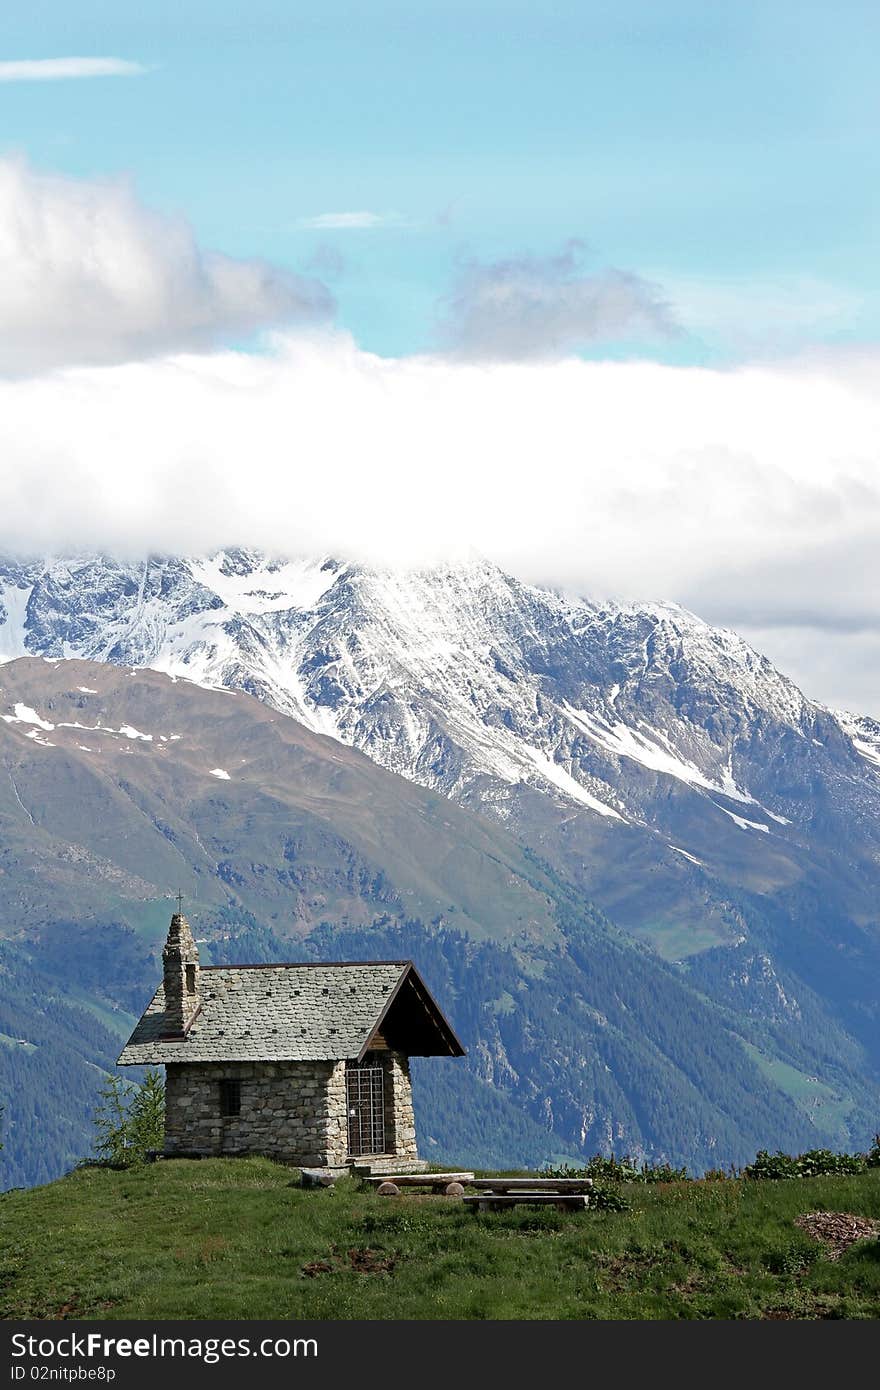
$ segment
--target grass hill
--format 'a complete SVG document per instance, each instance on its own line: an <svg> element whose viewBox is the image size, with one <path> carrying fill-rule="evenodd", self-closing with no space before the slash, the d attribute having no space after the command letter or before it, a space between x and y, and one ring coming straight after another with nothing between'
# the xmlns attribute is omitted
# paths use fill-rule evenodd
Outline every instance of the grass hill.
<svg viewBox="0 0 880 1390"><path fill-rule="evenodd" d="M622 1185L629 1211L595 1210L572 1214L527 1209L477 1216L452 1199L412 1196L384 1200L348 1178L332 1189L303 1191L296 1172L263 1159L166 1161L135 1170L81 1169L50 1185L0 1196L4 1242L0 1262L0 1316L7 1318L133 1318L456 1319L871 1318L880 1316L880 1239L861 1240L836 1259L794 1221L819 1209L880 1218L880 1169L852 1176L762 1182L733 1180Z"/></svg>

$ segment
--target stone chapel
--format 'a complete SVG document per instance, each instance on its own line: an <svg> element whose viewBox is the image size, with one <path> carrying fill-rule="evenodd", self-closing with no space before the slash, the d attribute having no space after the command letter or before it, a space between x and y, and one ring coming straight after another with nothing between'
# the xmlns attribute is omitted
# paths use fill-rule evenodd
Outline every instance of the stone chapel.
<svg viewBox="0 0 880 1390"><path fill-rule="evenodd" d="M333 1167L392 1158L396 1166L418 1163L409 1068L410 1056L463 1056L464 1049L410 960L203 967L187 918L174 914L163 953L163 981L118 1059L120 1065L163 1065L166 1073L165 1156L264 1155L300 1166Z"/></svg>

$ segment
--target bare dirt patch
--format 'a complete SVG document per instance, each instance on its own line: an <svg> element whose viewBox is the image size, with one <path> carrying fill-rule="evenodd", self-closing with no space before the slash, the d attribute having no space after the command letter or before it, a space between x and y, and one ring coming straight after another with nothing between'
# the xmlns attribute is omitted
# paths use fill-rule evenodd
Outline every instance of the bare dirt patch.
<svg viewBox="0 0 880 1390"><path fill-rule="evenodd" d="M348 1260L352 1269L360 1273L378 1274L393 1273L396 1262L395 1256L389 1256L382 1252L367 1248L352 1248L347 1251Z"/></svg>
<svg viewBox="0 0 880 1390"><path fill-rule="evenodd" d="M827 1259L838 1260L850 1246L861 1240L880 1237L880 1221L842 1212L817 1212L796 1217L794 1224L825 1246Z"/></svg>

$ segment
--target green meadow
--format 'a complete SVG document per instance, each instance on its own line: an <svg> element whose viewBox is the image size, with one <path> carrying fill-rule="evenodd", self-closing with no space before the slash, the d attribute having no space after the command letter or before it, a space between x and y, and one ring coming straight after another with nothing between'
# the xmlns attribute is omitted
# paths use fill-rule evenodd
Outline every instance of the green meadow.
<svg viewBox="0 0 880 1390"><path fill-rule="evenodd" d="M297 1172L263 1159L160 1162L126 1171L82 1167L53 1184L0 1196L0 1311L5 1318L484 1319L874 1318L880 1315L880 1239L861 1240L837 1259L793 1223L799 1215L827 1209L880 1219L880 1168L855 1175L773 1181L734 1179L622 1185L618 1189L631 1209L571 1213L525 1208L478 1216L455 1199L415 1195L383 1199L347 1177L332 1189L302 1190Z"/></svg>

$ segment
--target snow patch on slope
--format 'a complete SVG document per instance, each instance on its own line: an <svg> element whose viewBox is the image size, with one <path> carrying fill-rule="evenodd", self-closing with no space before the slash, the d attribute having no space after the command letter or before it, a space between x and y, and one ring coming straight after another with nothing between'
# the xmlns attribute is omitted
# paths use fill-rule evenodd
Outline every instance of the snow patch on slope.
<svg viewBox="0 0 880 1390"><path fill-rule="evenodd" d="M864 760L880 769L880 722L869 717L855 715L845 711L834 711L835 716L841 727L850 739L854 749Z"/></svg>
<svg viewBox="0 0 880 1390"><path fill-rule="evenodd" d="M190 561L190 569L194 579L219 596L228 611L240 614L261 614L299 609L311 609L335 582L337 567L333 562L322 559L307 559L275 561L253 553L242 557L243 565L231 571L226 555L221 553L208 558Z"/></svg>
<svg viewBox="0 0 880 1390"><path fill-rule="evenodd" d="M602 816L619 820L625 819L620 813L593 795L562 767L538 751L526 745L521 745L523 752L534 765L540 776L574 800L578 801Z"/></svg>
<svg viewBox="0 0 880 1390"><path fill-rule="evenodd" d="M853 737L852 742L856 750L864 758L876 766L880 767L880 746Z"/></svg>
<svg viewBox="0 0 880 1390"><path fill-rule="evenodd" d="M33 590L33 585L21 587L9 585L0 589L0 611L5 610L6 618L0 624L0 664L10 661L29 654L25 646L27 605Z"/></svg>
<svg viewBox="0 0 880 1390"><path fill-rule="evenodd" d="M130 725L122 724L118 730L108 726L84 724L79 721L60 721L53 723L42 718L37 711L19 701L14 706L14 713L0 716L7 724L24 724L37 726L27 737L34 739L40 730L47 732L63 729L74 729L120 736L133 741L153 742L153 735L143 733ZM57 746L47 742L45 746Z"/></svg>
<svg viewBox="0 0 880 1390"><path fill-rule="evenodd" d="M659 730L650 730L650 735L618 721L610 724L585 710L576 710L566 703L564 707L566 713L581 731L612 754L638 762L648 769L668 775L694 786L719 793L745 804L754 804L754 799L737 786L729 763L722 773L721 782L713 781L694 764L676 755L672 750L668 738Z"/></svg>
<svg viewBox="0 0 880 1390"><path fill-rule="evenodd" d="M13 715L2 715L4 722L32 724L45 731L53 731L56 725L45 720L31 707L20 702L15 704Z"/></svg>
<svg viewBox="0 0 880 1390"><path fill-rule="evenodd" d="M41 746L48 747L55 747L56 745L43 737L38 729L32 729L25 735L28 739L35 742Z"/></svg>
<svg viewBox="0 0 880 1390"><path fill-rule="evenodd" d="M703 861L702 861L683 849L675 845L670 844L669 848L695 865L700 867L704 867Z"/></svg>
<svg viewBox="0 0 880 1390"><path fill-rule="evenodd" d="M769 834L769 827L763 824L754 822L737 815L723 807L717 808L721 810L743 830L754 830Z"/></svg>

